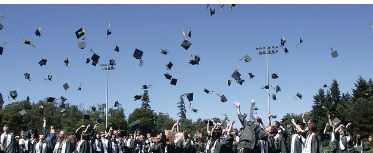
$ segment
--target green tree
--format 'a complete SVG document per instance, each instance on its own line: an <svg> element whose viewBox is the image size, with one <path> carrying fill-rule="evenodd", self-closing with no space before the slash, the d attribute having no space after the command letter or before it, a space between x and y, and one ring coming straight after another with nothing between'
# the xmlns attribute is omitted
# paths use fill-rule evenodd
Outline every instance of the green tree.
<svg viewBox="0 0 373 153"><path fill-rule="evenodd" d="M360 133L363 138L366 138L373 133L373 125L371 124L373 121L373 110L372 112L373 104L373 98L365 99L367 98L360 98L355 100L355 104L352 112L352 116L354 117L352 122L353 126L354 133Z"/></svg>
<svg viewBox="0 0 373 153"><path fill-rule="evenodd" d="M150 100L148 99L150 99L148 94L148 90L144 90L144 92L142 98L142 108L151 109L150 104L149 105Z"/></svg>
<svg viewBox="0 0 373 153"><path fill-rule="evenodd" d="M178 114L180 118L186 118L186 110L184 100L183 96L184 98L184 94L180 96L180 101L176 104L178 104L178 107L180 111Z"/></svg>
<svg viewBox="0 0 373 153"><path fill-rule="evenodd" d="M128 124L126 120L126 117L124 113L124 109L122 107L118 107L118 108L112 110L113 112L111 116L109 118L109 123L107 124L111 125L111 127L115 130L122 130L127 129Z"/></svg>
<svg viewBox="0 0 373 153"><path fill-rule="evenodd" d="M129 127L128 131L133 133L136 129L141 131L142 134L146 133L150 133L153 135L157 133L155 133L156 129L154 128L155 126L155 121L154 123L155 116L152 110L145 108L137 108L129 115L128 119L128 123L130 124L137 120L140 120L140 124L137 126L133 127Z"/></svg>
<svg viewBox="0 0 373 153"><path fill-rule="evenodd" d="M371 79L369 80L370 84L368 84L368 82L360 76L359 76L358 80L353 84L355 85L355 89L352 89L353 101L355 101L360 98L365 98L365 99L371 96L371 92L368 90L371 89L372 84L370 83L372 82Z"/></svg>
<svg viewBox="0 0 373 153"><path fill-rule="evenodd" d="M170 117L168 113L164 113L160 112L157 114L155 114L155 132L157 133L164 132L165 129L170 130L176 121Z"/></svg>

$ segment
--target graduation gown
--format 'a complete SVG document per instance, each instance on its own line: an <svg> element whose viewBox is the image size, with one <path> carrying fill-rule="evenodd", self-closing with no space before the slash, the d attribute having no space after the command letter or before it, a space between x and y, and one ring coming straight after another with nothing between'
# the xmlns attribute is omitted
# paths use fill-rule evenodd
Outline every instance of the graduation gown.
<svg viewBox="0 0 373 153"><path fill-rule="evenodd" d="M305 144L305 140L303 136L302 138L302 136L297 134L293 134L291 138L291 146L290 153L302 153L303 148Z"/></svg>
<svg viewBox="0 0 373 153"><path fill-rule="evenodd" d="M90 149L89 144L86 140L82 140L82 141L78 143L78 146L76 151L78 152L76 153L90 153Z"/></svg>
<svg viewBox="0 0 373 153"><path fill-rule="evenodd" d="M14 135L12 133L8 133L7 136L6 140L4 140L5 134L3 133L0 138L1 138L1 143L4 147L4 152L7 153L14 153L15 151L16 143ZM6 146L5 144L6 142Z"/></svg>
<svg viewBox="0 0 373 153"><path fill-rule="evenodd" d="M43 127L43 130L42 130L45 137L45 141L47 148L47 153L52 153L56 143L57 139L56 135L54 134L56 133L49 133L48 135L47 128L48 127Z"/></svg>

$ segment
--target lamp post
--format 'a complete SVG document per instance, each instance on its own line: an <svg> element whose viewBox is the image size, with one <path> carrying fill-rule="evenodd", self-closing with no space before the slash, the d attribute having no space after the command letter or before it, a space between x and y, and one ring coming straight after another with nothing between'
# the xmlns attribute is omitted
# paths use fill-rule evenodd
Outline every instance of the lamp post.
<svg viewBox="0 0 373 153"><path fill-rule="evenodd" d="M267 47L262 47L264 48L260 47L255 49L259 51L259 55L266 55L267 73L267 84L265 88L267 89L268 105L268 113L270 113L270 100L269 83L269 73L268 58L268 54L276 54L278 51L278 46L274 46L270 47L271 46Z"/></svg>
<svg viewBox="0 0 373 153"><path fill-rule="evenodd" d="M105 108L106 110L105 112L106 120L105 126L107 129L108 125L108 84L109 70L113 70L115 69L114 66L116 65L115 60L111 59L109 63L110 64L100 64L100 65L102 68L102 70L106 70L106 104Z"/></svg>

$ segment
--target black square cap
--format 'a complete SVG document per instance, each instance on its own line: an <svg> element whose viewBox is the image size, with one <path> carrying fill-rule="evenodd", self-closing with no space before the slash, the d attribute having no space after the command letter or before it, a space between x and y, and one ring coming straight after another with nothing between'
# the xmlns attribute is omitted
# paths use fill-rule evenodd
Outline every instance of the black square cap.
<svg viewBox="0 0 373 153"><path fill-rule="evenodd" d="M213 122L210 120L211 121L205 120L205 124L209 123L209 126L214 126Z"/></svg>
<svg viewBox="0 0 373 153"><path fill-rule="evenodd" d="M186 93L186 96L190 103L191 100L192 102L193 100L193 93Z"/></svg>
<svg viewBox="0 0 373 153"><path fill-rule="evenodd" d="M255 77L255 75L251 73L249 73L249 79L251 79Z"/></svg>
<svg viewBox="0 0 373 153"><path fill-rule="evenodd" d="M230 4L230 11L232 11L233 7L235 7L236 4Z"/></svg>
<svg viewBox="0 0 373 153"><path fill-rule="evenodd" d="M341 120L338 118L336 117L332 120L337 124L341 123Z"/></svg>
<svg viewBox="0 0 373 153"><path fill-rule="evenodd" d="M47 100L47 102L55 102L56 100L56 98L52 97L48 97Z"/></svg>
<svg viewBox="0 0 373 153"><path fill-rule="evenodd" d="M227 101L227 97L226 99L225 95L222 95L220 96L221 102L226 102Z"/></svg>
<svg viewBox="0 0 373 153"><path fill-rule="evenodd" d="M228 80L228 86L230 86L232 81L233 80Z"/></svg>
<svg viewBox="0 0 373 153"><path fill-rule="evenodd" d="M61 96L60 99L62 103L63 103L68 99L63 96Z"/></svg>
<svg viewBox="0 0 373 153"><path fill-rule="evenodd" d="M198 110L194 108L191 110L196 113L198 112Z"/></svg>
<svg viewBox="0 0 373 153"><path fill-rule="evenodd" d="M205 88L204 91L205 93L209 94L213 91L211 91Z"/></svg>
<svg viewBox="0 0 373 153"><path fill-rule="evenodd" d="M280 46L284 46L286 42L286 40L284 36L281 40Z"/></svg>
<svg viewBox="0 0 373 153"><path fill-rule="evenodd" d="M3 26L0 22L0 30L4 29L3 28Z"/></svg>
<svg viewBox="0 0 373 153"><path fill-rule="evenodd" d="M336 49L335 51L333 51L331 52L332 58L334 58L338 56L338 53Z"/></svg>
<svg viewBox="0 0 373 153"><path fill-rule="evenodd" d="M116 46L114 49L114 51L119 52L119 46Z"/></svg>
<svg viewBox="0 0 373 153"><path fill-rule="evenodd" d="M166 78L167 79L171 80L172 79L172 75L170 75L170 74L166 72L164 75Z"/></svg>
<svg viewBox="0 0 373 153"><path fill-rule="evenodd" d="M120 104L118 101L115 101L114 107L118 107Z"/></svg>
<svg viewBox="0 0 373 153"><path fill-rule="evenodd" d="M21 110L20 113L21 115L25 115L27 112L26 113L25 109Z"/></svg>
<svg viewBox="0 0 373 153"><path fill-rule="evenodd" d="M87 57L86 62L86 64L90 63L90 59L91 58Z"/></svg>
<svg viewBox="0 0 373 153"><path fill-rule="evenodd" d="M269 89L269 85L265 85L267 86L261 87L261 89Z"/></svg>
<svg viewBox="0 0 373 153"><path fill-rule="evenodd" d="M75 32L75 34L77 38L78 39L83 36L85 35L85 30L81 28L79 29Z"/></svg>
<svg viewBox="0 0 373 153"><path fill-rule="evenodd" d="M24 73L25 79L30 80L30 74L28 73Z"/></svg>
<svg viewBox="0 0 373 153"><path fill-rule="evenodd" d="M167 70L170 70L172 68L173 64L174 63L170 62L165 66L167 66Z"/></svg>
<svg viewBox="0 0 373 153"><path fill-rule="evenodd" d="M91 58L92 62L92 65L95 66L96 66L99 61L100 56L94 53Z"/></svg>
<svg viewBox="0 0 373 153"><path fill-rule="evenodd" d="M88 114L84 115L84 119L90 119L90 115L86 115Z"/></svg>
<svg viewBox="0 0 373 153"><path fill-rule="evenodd" d="M327 86L327 84L324 84L323 87L326 88Z"/></svg>
<svg viewBox="0 0 373 153"><path fill-rule="evenodd" d="M133 58L134 57L137 59L141 59L143 54L143 51L140 50L136 48L133 54Z"/></svg>
<svg viewBox="0 0 373 153"><path fill-rule="evenodd" d="M301 125L301 126L305 127L305 123L299 120L297 120L296 123L297 125Z"/></svg>
<svg viewBox="0 0 373 153"><path fill-rule="evenodd" d="M66 83L64 84L63 85L64 91L66 91L69 87L70 86Z"/></svg>
<svg viewBox="0 0 373 153"><path fill-rule="evenodd" d="M184 39L181 45L185 50L189 50L187 49L192 45L188 40Z"/></svg>
<svg viewBox="0 0 373 153"><path fill-rule="evenodd" d="M281 89L279 85L276 85L276 90L275 88L277 94L278 91L281 91Z"/></svg>
<svg viewBox="0 0 373 153"><path fill-rule="evenodd" d="M87 46L86 45L85 41L81 41L83 42L78 42L78 48L83 49Z"/></svg>
<svg viewBox="0 0 373 153"><path fill-rule="evenodd" d="M4 101L2 93L0 91L0 103L3 103Z"/></svg>
<svg viewBox="0 0 373 153"><path fill-rule="evenodd" d="M94 106L92 106L91 109L94 113L96 111L96 107Z"/></svg>
<svg viewBox="0 0 373 153"><path fill-rule="evenodd" d="M182 32L184 36L192 37L191 36L191 30L187 30L187 32L184 32L184 29L183 32Z"/></svg>
<svg viewBox="0 0 373 153"><path fill-rule="evenodd" d="M240 60L244 59L246 61L244 62L249 62L253 59L248 55L245 55L245 56L240 59Z"/></svg>
<svg viewBox="0 0 373 153"><path fill-rule="evenodd" d="M139 100L143 97L143 94L139 95L136 95L132 98L134 98L134 101Z"/></svg>
<svg viewBox="0 0 373 153"><path fill-rule="evenodd" d="M232 73L231 77L235 80L237 81L241 79L240 78L241 74L239 73L237 69Z"/></svg>
<svg viewBox="0 0 373 153"><path fill-rule="evenodd" d="M285 46L284 51L286 53L290 52L289 51Z"/></svg>
<svg viewBox="0 0 373 153"><path fill-rule="evenodd" d="M142 88L142 89L146 89L151 88L149 87L153 85L151 84L147 85L143 85Z"/></svg>
<svg viewBox="0 0 373 153"><path fill-rule="evenodd" d="M4 54L3 53L4 48L0 46L0 55Z"/></svg>
<svg viewBox="0 0 373 153"><path fill-rule="evenodd" d="M96 119L95 123L96 121L96 124L99 124L103 122L103 120L99 118L100 119Z"/></svg>
<svg viewBox="0 0 373 153"><path fill-rule="evenodd" d="M272 94L272 98L273 100L277 100L276 95L274 94Z"/></svg>
<svg viewBox="0 0 373 153"><path fill-rule="evenodd" d="M48 75L48 80L51 81L52 79L52 75Z"/></svg>
<svg viewBox="0 0 373 153"><path fill-rule="evenodd" d="M65 61L64 59L65 66L68 67L69 67L69 60L68 57Z"/></svg>
<svg viewBox="0 0 373 153"><path fill-rule="evenodd" d="M189 64L190 63L192 65L199 65L200 58L199 55L195 55L195 56L194 60L190 60Z"/></svg>
<svg viewBox="0 0 373 153"><path fill-rule="evenodd" d="M169 53L168 49L161 49L161 53L165 55L167 55Z"/></svg>
<svg viewBox="0 0 373 153"><path fill-rule="evenodd" d="M298 92L296 95L299 99L302 99L302 95Z"/></svg>
<svg viewBox="0 0 373 153"><path fill-rule="evenodd" d="M81 91L81 82L77 90L80 91Z"/></svg>
<svg viewBox="0 0 373 153"><path fill-rule="evenodd" d="M39 61L39 65L41 66L46 65L47 61L47 59L41 59L43 60Z"/></svg>
<svg viewBox="0 0 373 153"><path fill-rule="evenodd" d="M170 84L172 85L176 85L177 83L177 79L173 78L172 77Z"/></svg>
<svg viewBox="0 0 373 153"><path fill-rule="evenodd" d="M39 37L41 36L41 34L39 30L41 30L41 28L37 28L35 32L35 35Z"/></svg>
<svg viewBox="0 0 373 153"><path fill-rule="evenodd" d="M111 36L111 31L108 27L107 32L107 38L110 34Z"/></svg>
<svg viewBox="0 0 373 153"><path fill-rule="evenodd" d="M10 91L10 95L12 99L16 100L16 99L18 96L17 91L15 89L14 91Z"/></svg>
<svg viewBox="0 0 373 153"><path fill-rule="evenodd" d="M215 14L215 9L211 9L210 7L210 15L213 16L211 15Z"/></svg>
<svg viewBox="0 0 373 153"><path fill-rule="evenodd" d="M237 84L238 82L241 86L245 80L244 80L240 78L241 79L237 80Z"/></svg>
<svg viewBox="0 0 373 153"><path fill-rule="evenodd" d="M39 110L43 111L44 109L43 105L40 105L39 108Z"/></svg>
<svg viewBox="0 0 373 153"><path fill-rule="evenodd" d="M275 73L272 74L272 79L277 79L278 77L279 76Z"/></svg>
<svg viewBox="0 0 373 153"><path fill-rule="evenodd" d="M134 128L140 124L140 120L137 120L135 121L130 124L129 125L130 128Z"/></svg>

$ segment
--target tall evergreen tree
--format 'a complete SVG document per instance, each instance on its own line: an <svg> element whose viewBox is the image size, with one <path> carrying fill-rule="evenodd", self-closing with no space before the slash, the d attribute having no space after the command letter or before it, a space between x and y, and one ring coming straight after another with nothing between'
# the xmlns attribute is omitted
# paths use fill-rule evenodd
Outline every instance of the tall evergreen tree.
<svg viewBox="0 0 373 153"><path fill-rule="evenodd" d="M353 99L351 100L355 101L360 98L366 98L370 97L370 94L368 93L372 93L369 90L371 86L371 84L369 85L367 81L360 76L356 82L355 84L354 82L355 88L356 89L352 89L353 93ZM371 78L370 81L371 83Z"/></svg>
<svg viewBox="0 0 373 153"><path fill-rule="evenodd" d="M184 98L184 94L180 96L180 101L176 104L178 104L178 109L179 107L180 112L178 113L179 117L184 118L186 118L186 110L184 100L183 96Z"/></svg>
<svg viewBox="0 0 373 153"><path fill-rule="evenodd" d="M150 104L149 105L150 100L148 99L150 99L148 94L148 90L144 90L144 92L142 98L142 108L151 109Z"/></svg>

